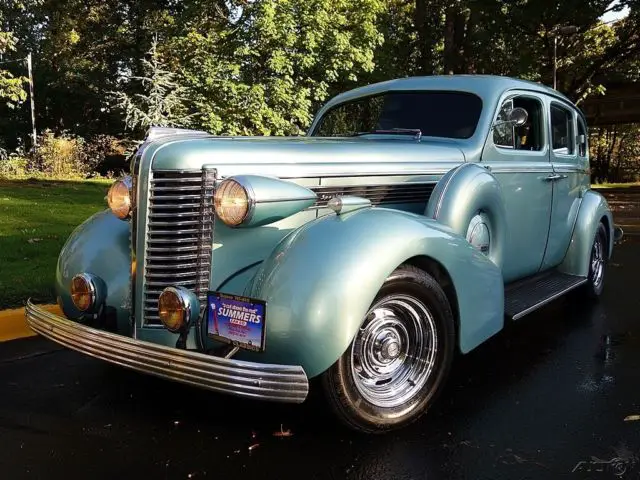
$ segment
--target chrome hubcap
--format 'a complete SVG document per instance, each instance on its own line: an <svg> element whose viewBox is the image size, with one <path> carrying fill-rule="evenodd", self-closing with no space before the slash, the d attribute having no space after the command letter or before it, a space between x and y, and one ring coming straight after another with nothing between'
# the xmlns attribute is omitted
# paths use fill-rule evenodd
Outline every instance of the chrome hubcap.
<svg viewBox="0 0 640 480"><path fill-rule="evenodd" d="M404 295L387 296L372 307L351 348L351 361L352 375L359 393L369 402L379 407L395 407L408 401L422 389L433 371L438 347L435 320L424 303L412 297Z"/></svg>
<svg viewBox="0 0 640 480"><path fill-rule="evenodd" d="M591 270L591 277L594 287L598 288L602 282L604 275L604 245L602 241L602 237L599 235L597 235L592 250L590 270Z"/></svg>

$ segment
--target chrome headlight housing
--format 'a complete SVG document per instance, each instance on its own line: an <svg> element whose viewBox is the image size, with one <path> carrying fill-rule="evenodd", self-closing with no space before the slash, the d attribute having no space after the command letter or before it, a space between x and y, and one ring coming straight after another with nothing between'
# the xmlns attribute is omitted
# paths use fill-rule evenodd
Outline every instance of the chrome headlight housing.
<svg viewBox="0 0 640 480"><path fill-rule="evenodd" d="M103 281L98 277L89 273L83 272L74 276L71 281L69 288L72 302L77 309L82 312L89 313L95 312L105 300L106 288Z"/></svg>
<svg viewBox="0 0 640 480"><path fill-rule="evenodd" d="M161 322L167 330L174 333L178 333L188 326L190 321L197 319L200 309L200 304L198 299L193 292L183 287L175 287L171 286L164 289L160 295L158 301L158 314Z"/></svg>
<svg viewBox="0 0 640 480"><path fill-rule="evenodd" d="M233 227L241 225L251 216L252 208L255 203L253 193L249 187L234 179L230 178L223 181L216 190L214 196L214 206L216 213L221 220L226 224Z"/></svg>
<svg viewBox="0 0 640 480"><path fill-rule="evenodd" d="M264 225L279 221L297 213L313 205L317 198L316 194L308 188L289 181L277 178L258 175L237 175L224 180L217 185L214 195L214 206L217 217L230 227L252 227Z"/></svg>
<svg viewBox="0 0 640 480"><path fill-rule="evenodd" d="M131 176L126 176L113 183L109 189L107 196L107 201L110 209L115 216L122 220L126 219L131 215L132 203L132 188L133 182Z"/></svg>

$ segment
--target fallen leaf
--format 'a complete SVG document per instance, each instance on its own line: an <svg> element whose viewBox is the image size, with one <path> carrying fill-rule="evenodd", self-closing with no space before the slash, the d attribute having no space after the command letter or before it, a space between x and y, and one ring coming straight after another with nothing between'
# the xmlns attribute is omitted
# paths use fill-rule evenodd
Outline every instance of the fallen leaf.
<svg viewBox="0 0 640 480"><path fill-rule="evenodd" d="M626 417L625 416L624 421L639 421L640 419L640 415L630 415Z"/></svg>
<svg viewBox="0 0 640 480"><path fill-rule="evenodd" d="M31 244L38 242L39 242L43 239L39 238L31 238L26 241Z"/></svg>
<svg viewBox="0 0 640 480"><path fill-rule="evenodd" d="M281 427L279 432L275 432L274 431L273 436L278 437L288 437L293 436L293 433L289 430L283 430L283 427L281 423Z"/></svg>

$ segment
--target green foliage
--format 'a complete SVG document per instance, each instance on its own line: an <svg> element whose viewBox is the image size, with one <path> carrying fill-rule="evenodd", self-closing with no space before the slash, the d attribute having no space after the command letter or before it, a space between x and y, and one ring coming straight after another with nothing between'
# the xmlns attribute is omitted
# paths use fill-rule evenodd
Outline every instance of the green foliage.
<svg viewBox="0 0 640 480"><path fill-rule="evenodd" d="M58 134L65 131L89 139L100 135L140 137L149 125L187 126L225 135L303 135L318 108L332 95L356 86L409 75L467 73L507 75L552 84L554 48L556 44L558 89L577 102L604 93L604 82L640 80L640 0L621 0L613 6L609 0L354 0L112 0L8 0L0 4L0 52L15 48L10 58L22 58L33 51L37 124ZM8 150L23 144L30 127L27 108L8 108L0 101L0 133ZM0 72L0 95L17 107L25 97L18 64ZM599 19L606 11L628 7L629 17L614 24L602 25ZM577 26L576 34L561 29L570 25ZM109 92L118 92L106 104Z"/></svg>
<svg viewBox="0 0 640 480"><path fill-rule="evenodd" d="M212 29L209 18L186 19L187 28L175 37L171 45L173 53L182 60L182 74L193 95L193 110L198 113L197 126L217 134L270 135L302 134L309 125L314 112L331 94L357 84L361 75L373 71L375 50L384 41L377 29L377 20L385 2L378 0L318 0L307 2L295 0L260 0L245 5L241 11L233 12L239 17L235 22L227 18Z"/></svg>
<svg viewBox="0 0 640 480"><path fill-rule="evenodd" d="M148 53L149 58L142 58L143 76L126 75L123 79L125 89L131 82L139 82L141 93L129 94L122 90L110 93L117 108L123 111L125 115L124 122L127 129L143 131L153 126L176 127L185 127L189 125L190 119L185 107L187 90L178 82L176 74L168 70L165 63L157 49L157 42L155 38Z"/></svg>
<svg viewBox="0 0 640 480"><path fill-rule="evenodd" d="M590 153L591 159L592 181L596 183L611 182L635 182L640 181L640 125L635 124L618 125L592 128L590 132Z"/></svg>
<svg viewBox="0 0 640 480"><path fill-rule="evenodd" d="M4 101L7 107L14 108L26 99L26 91L24 85L27 79L23 76L15 76L7 70L0 68L0 101ZM16 39L11 33L0 31L0 58L3 58L5 53L15 50ZM0 14L0 20L3 18Z"/></svg>
<svg viewBox="0 0 640 480"><path fill-rule="evenodd" d="M55 136L51 131L46 131L38 140L38 146L31 156L31 169L41 172L50 177L57 178L83 178L87 173L87 167L85 163L84 139L70 135Z"/></svg>
<svg viewBox="0 0 640 480"><path fill-rule="evenodd" d="M26 176L28 171L28 158L14 154L9 156L4 155L0 151L0 178L22 178Z"/></svg>

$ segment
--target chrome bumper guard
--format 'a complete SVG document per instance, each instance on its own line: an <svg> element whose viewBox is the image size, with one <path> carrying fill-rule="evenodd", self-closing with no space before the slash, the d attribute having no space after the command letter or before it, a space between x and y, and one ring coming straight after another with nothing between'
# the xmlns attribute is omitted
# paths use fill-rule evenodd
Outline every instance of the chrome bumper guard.
<svg viewBox="0 0 640 480"><path fill-rule="evenodd" d="M135 370L183 383L219 392L247 398L290 403L302 403L308 395L309 385L307 377L301 366L263 364L222 358L191 351L172 348L134 339L89 327L51 313L35 305L29 299L25 309L25 316L30 327L37 333L69 348L106 361Z"/></svg>
<svg viewBox="0 0 640 480"><path fill-rule="evenodd" d="M617 226L614 226L614 243L620 243L624 235L623 229L619 226L615 225Z"/></svg>

